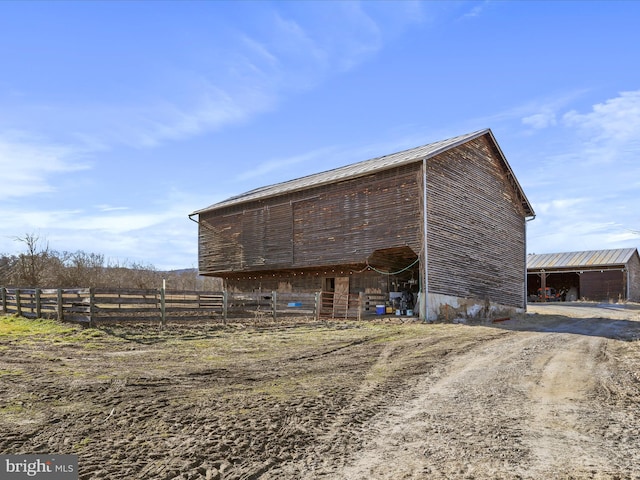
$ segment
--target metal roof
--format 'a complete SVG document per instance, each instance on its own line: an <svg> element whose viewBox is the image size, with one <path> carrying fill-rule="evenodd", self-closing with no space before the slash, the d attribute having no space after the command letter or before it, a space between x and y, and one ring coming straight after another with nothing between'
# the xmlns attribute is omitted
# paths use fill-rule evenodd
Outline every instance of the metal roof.
<svg viewBox="0 0 640 480"><path fill-rule="evenodd" d="M527 270L541 270L579 268L602 267L626 265L634 253L638 254L636 248L626 248L624 249L618 249L587 251L557 253L543 254L529 254L527 257Z"/></svg>
<svg viewBox="0 0 640 480"><path fill-rule="evenodd" d="M194 211L190 216L250 201L264 199L309 188L323 185L367 175L379 171L397 167L427 159L484 135L488 134L498 150L510 181L516 190L528 216L535 216L533 210L496 141L490 129L485 129L422 146L383 156L295 179L272 185L261 187L227 199L202 209Z"/></svg>

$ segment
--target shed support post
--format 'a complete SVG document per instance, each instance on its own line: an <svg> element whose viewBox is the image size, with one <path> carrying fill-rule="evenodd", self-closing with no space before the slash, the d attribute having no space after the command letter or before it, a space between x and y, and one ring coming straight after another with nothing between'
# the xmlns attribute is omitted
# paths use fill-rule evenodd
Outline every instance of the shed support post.
<svg viewBox="0 0 640 480"><path fill-rule="evenodd" d="M275 321L277 318L277 312L276 314L277 306L277 293L276 291L272 291L272 298L271 296L272 304L272 312L273 320Z"/></svg>
<svg viewBox="0 0 640 480"><path fill-rule="evenodd" d="M546 302L547 301L546 296L546 281L547 275L543 270L540 275L541 277L541 284L542 302Z"/></svg>
<svg viewBox="0 0 640 480"><path fill-rule="evenodd" d="M227 320L228 308L228 294L226 290L223 290L222 295L222 300L223 306L222 304L223 316L223 323L226 327Z"/></svg>

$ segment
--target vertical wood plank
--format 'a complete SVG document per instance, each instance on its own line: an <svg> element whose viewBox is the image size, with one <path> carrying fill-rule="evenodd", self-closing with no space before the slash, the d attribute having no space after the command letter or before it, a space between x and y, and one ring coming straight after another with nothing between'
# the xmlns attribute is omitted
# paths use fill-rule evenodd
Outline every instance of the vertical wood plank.
<svg viewBox="0 0 640 480"><path fill-rule="evenodd" d="M41 289L36 287L35 292L35 308L36 318L41 318Z"/></svg>
<svg viewBox="0 0 640 480"><path fill-rule="evenodd" d="M271 301L272 305L272 312L273 320L275 321L277 317L277 312L276 314L277 308L277 293L276 291L272 291Z"/></svg>
<svg viewBox="0 0 640 480"><path fill-rule="evenodd" d="M90 287L89 292L89 327L94 327L94 321L95 301L95 289Z"/></svg>
<svg viewBox="0 0 640 480"><path fill-rule="evenodd" d="M166 289L163 283L163 287L160 290L160 300L161 322L161 329L164 329L166 326Z"/></svg>
<svg viewBox="0 0 640 480"><path fill-rule="evenodd" d="M17 316L22 316L21 300L20 295L20 290L18 287L15 291L16 301L16 312Z"/></svg>
<svg viewBox="0 0 640 480"><path fill-rule="evenodd" d="M226 327L227 322L228 306L228 293L225 289L223 292L223 323Z"/></svg>
<svg viewBox="0 0 640 480"><path fill-rule="evenodd" d="M63 296L62 289L57 289L57 318L60 322L64 320L63 307Z"/></svg>

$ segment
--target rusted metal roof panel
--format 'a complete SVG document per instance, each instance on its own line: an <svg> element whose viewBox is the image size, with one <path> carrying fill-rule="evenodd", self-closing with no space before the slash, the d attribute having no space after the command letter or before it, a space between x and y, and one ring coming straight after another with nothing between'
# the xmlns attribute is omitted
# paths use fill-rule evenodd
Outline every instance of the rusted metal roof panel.
<svg viewBox="0 0 640 480"><path fill-rule="evenodd" d="M433 157L443 152L470 141L488 133L500 153L509 177L514 184L523 203L523 207L529 216L535 215L532 208L503 155L490 129L485 129L395 153L360 162L323 172L268 186L258 188L195 211L191 215L201 214L205 212L255 200L260 200L310 188L367 175L376 172L401 166Z"/></svg>
<svg viewBox="0 0 640 480"><path fill-rule="evenodd" d="M603 267L619 265L626 265L636 251L635 247L634 248L617 249L588 251L553 253L547 254L529 254L527 257L527 270L543 270L569 268L594 267Z"/></svg>

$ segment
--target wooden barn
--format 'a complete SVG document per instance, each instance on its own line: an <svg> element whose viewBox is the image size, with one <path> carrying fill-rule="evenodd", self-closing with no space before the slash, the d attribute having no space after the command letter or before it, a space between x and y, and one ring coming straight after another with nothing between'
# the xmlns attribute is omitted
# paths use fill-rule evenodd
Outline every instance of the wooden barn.
<svg viewBox="0 0 640 480"><path fill-rule="evenodd" d="M587 300L612 302L623 301L640 302L640 258L636 248L616 249L540 254L531 254L527 256L528 292L530 301L552 300L571 301L583 299ZM547 295L540 294L550 289Z"/></svg>
<svg viewBox="0 0 640 480"><path fill-rule="evenodd" d="M348 310L350 303L370 297L393 309L431 320L507 315L526 308L526 220L535 217L532 208L491 131L487 129L250 191L194 212L188 216L199 224L199 270L201 275L222 277L228 290L246 292L320 292L331 304L330 311Z"/></svg>

